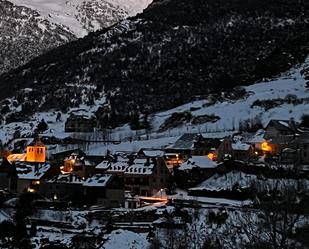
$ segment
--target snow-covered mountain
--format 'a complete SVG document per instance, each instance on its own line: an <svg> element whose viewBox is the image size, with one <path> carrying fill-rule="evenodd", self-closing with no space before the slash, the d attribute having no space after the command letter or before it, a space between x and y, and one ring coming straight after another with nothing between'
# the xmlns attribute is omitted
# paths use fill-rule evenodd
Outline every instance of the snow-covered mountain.
<svg viewBox="0 0 309 249"><path fill-rule="evenodd" d="M156 0L140 14L120 22L108 28L90 34L47 53L10 73L0 76L0 99L12 96L19 90L25 88L33 88L32 98L44 103L43 107L47 108L63 109L71 98L72 85L91 85L97 88L97 92L104 92L108 95L110 106L109 110L101 110L99 119L108 127L114 127L129 122L132 111L137 111L142 115L169 109L193 100L198 96L219 95L223 91L229 92L235 86L252 84L265 78L271 78L287 70L299 62L303 62L308 54L308 8L304 8L308 1L299 1L292 3L288 0L273 1L235 0L221 2L198 0ZM34 105L31 111L43 111L35 109L39 106ZM8 91L8 86L13 87L16 91ZM108 115L113 118L103 120ZM76 96L82 95L75 91Z"/></svg>
<svg viewBox="0 0 309 249"><path fill-rule="evenodd" d="M4 0L0 0L0 74L22 65L39 55L51 49L86 35L90 32L108 27L128 17L142 11L150 2L150 0L130 0L126 1L122 0L57 0L53 1L41 0L14 0L10 1Z"/></svg>
<svg viewBox="0 0 309 249"><path fill-rule="evenodd" d="M18 6L24 6L36 11L44 18L51 22L68 28L72 33L78 37L83 37L91 31L95 31L102 28L110 26L121 20L126 18L126 17L134 15L140 12L150 4L151 0L76 0L55 0L51 1L43 0L11 0L11 2Z"/></svg>
<svg viewBox="0 0 309 249"><path fill-rule="evenodd" d="M0 73L19 66L27 62L34 57L48 49L50 49L75 39L75 36L65 28L60 25L52 23L42 17L34 10L24 7L15 5L5 0L0 0L0 48L1 46L0 55Z"/></svg>

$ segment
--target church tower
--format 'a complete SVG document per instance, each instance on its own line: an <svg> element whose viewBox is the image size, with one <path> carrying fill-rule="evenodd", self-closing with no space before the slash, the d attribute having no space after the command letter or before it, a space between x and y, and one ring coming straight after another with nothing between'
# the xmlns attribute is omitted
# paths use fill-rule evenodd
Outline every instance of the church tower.
<svg viewBox="0 0 309 249"><path fill-rule="evenodd" d="M29 162L33 162L44 163L46 160L46 147L39 139L35 141L34 144L27 146L26 161Z"/></svg>

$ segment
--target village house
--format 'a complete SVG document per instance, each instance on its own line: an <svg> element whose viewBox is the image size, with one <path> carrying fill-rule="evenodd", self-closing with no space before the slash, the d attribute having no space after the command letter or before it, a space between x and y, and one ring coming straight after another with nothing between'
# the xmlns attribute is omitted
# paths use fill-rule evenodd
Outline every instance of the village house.
<svg viewBox="0 0 309 249"><path fill-rule="evenodd" d="M258 152L261 153L263 153L263 146L265 146L266 140L264 139L265 131L264 129L260 129L254 133L243 133L240 135L242 139L242 142L245 143L252 145L253 149Z"/></svg>
<svg viewBox="0 0 309 249"><path fill-rule="evenodd" d="M96 174L86 179L84 179L79 176L75 174L60 174L51 179L45 183L43 192L46 197L61 201L70 201L76 204L82 204L93 205L95 204L110 208L113 207L119 207L124 205L124 190L123 183L117 176L109 174Z"/></svg>
<svg viewBox="0 0 309 249"><path fill-rule="evenodd" d="M206 156L192 156L186 161L181 164L180 165L177 169L177 177L183 179L188 182L189 185L190 183L191 182L198 182L199 180L203 180L208 178L212 176L216 171L218 164L210 159Z"/></svg>
<svg viewBox="0 0 309 249"><path fill-rule="evenodd" d="M297 124L292 120L270 120L265 129L264 140L265 138L266 142L262 144L262 150L272 155L279 155L284 148L288 148L290 143L294 140L297 133Z"/></svg>
<svg viewBox="0 0 309 249"><path fill-rule="evenodd" d="M201 134L193 133L186 133L181 136L175 143L171 145L166 147L165 150L166 153L175 153L183 155L184 158L193 155L207 155L208 152L210 148L206 140Z"/></svg>
<svg viewBox="0 0 309 249"><path fill-rule="evenodd" d="M220 140L215 138L204 138L201 134L193 133L188 133L183 135L173 144L165 148L165 160L167 165L170 170L184 161L188 158L193 155L209 155L210 158L215 159L217 156L215 152L217 148L218 148L220 144Z"/></svg>
<svg viewBox="0 0 309 249"><path fill-rule="evenodd" d="M86 178L91 175L95 174L95 168L104 158L104 156L90 156L81 151L78 151L74 152L68 157L64 159L64 165L60 167L62 173L73 173L78 175L81 177Z"/></svg>
<svg viewBox="0 0 309 249"><path fill-rule="evenodd" d="M94 132L96 125L96 121L95 117L87 115L79 114L74 114L72 113L67 119L65 123L65 132Z"/></svg>
<svg viewBox="0 0 309 249"><path fill-rule="evenodd" d="M168 187L170 177L170 173L167 167L163 158L150 159L150 158L144 159L146 158L138 158L134 160L133 164L126 168L124 173L124 177L125 189L135 193L136 194L144 196L151 196L158 192L163 188Z"/></svg>
<svg viewBox="0 0 309 249"><path fill-rule="evenodd" d="M44 185L44 182L51 177L56 174L57 170L47 163L37 163L19 162L15 162L17 175L17 193L29 192L34 193L39 193L42 185Z"/></svg>
<svg viewBox="0 0 309 249"><path fill-rule="evenodd" d="M49 180L44 183L42 190L42 194L48 198L51 198L55 200L67 201L71 201L75 203L80 203L80 205L83 201L83 184L84 182L82 178L77 175L71 174L61 174L55 176Z"/></svg>
<svg viewBox="0 0 309 249"><path fill-rule="evenodd" d="M232 139L228 138L223 140L218 149L218 161L221 161L230 156L231 157L235 160L247 161L255 155L254 150L252 145L244 143L240 141L235 142L234 143Z"/></svg>
<svg viewBox="0 0 309 249"><path fill-rule="evenodd" d="M88 205L93 205L95 204L110 208L112 208L124 206L125 199L123 182L120 178L115 175L109 174L96 174L87 179L83 184L85 200Z"/></svg>

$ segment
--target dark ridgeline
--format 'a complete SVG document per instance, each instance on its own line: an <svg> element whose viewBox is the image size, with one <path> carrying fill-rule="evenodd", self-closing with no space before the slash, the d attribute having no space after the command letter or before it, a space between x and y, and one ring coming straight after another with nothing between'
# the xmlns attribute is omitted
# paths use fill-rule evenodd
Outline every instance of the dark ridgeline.
<svg viewBox="0 0 309 249"><path fill-rule="evenodd" d="M189 101L196 95L204 95L232 88L237 85L249 84L261 79L271 77L285 71L297 63L302 62L308 53L309 29L309 0L229 0L156 0L144 12L126 22L98 32L92 33L86 37L70 43L38 57L22 67L0 76L0 98L15 95L20 88L34 87L31 97L41 102L43 96L46 96L42 109L69 107L71 98L78 99L79 89L66 86L65 84L92 84L97 86L96 92L104 90L107 94L111 105L110 109L101 109L96 113L99 120L104 119L104 123L113 126L130 120L129 112L133 110L146 113L170 108ZM118 88L117 94L112 95L109 91ZM92 93L94 99L98 93ZM35 107L30 109L35 112Z"/></svg>

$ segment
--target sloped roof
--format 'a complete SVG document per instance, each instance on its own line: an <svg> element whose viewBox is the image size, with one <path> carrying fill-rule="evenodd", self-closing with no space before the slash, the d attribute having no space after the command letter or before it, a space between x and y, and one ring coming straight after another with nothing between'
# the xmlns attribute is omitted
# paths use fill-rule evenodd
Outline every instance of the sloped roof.
<svg viewBox="0 0 309 249"><path fill-rule="evenodd" d="M243 142L252 144L255 143L262 143L266 141L264 138L265 132L265 130L264 129L260 129L255 133L248 133L242 134L243 140Z"/></svg>
<svg viewBox="0 0 309 249"><path fill-rule="evenodd" d="M130 165L128 165L128 161L118 161L116 162L112 162L111 161L110 166L107 171L110 172L125 172L126 168Z"/></svg>
<svg viewBox="0 0 309 249"><path fill-rule="evenodd" d="M211 160L206 156L193 156L186 161L187 162L182 163L178 169L181 170L186 170L191 169L195 167L207 169L208 168L215 168L217 167L217 163Z"/></svg>
<svg viewBox="0 0 309 249"><path fill-rule="evenodd" d="M112 178L113 175L111 174L97 174L87 179L83 184L83 186L90 187L106 187L108 183L109 183Z"/></svg>
<svg viewBox="0 0 309 249"><path fill-rule="evenodd" d="M297 123L293 121L289 120L270 120L266 127L267 128L268 126L272 126L281 131L287 130L290 131L296 131L297 129Z"/></svg>
<svg viewBox="0 0 309 249"><path fill-rule="evenodd" d="M108 169L110 167L111 163L110 161L106 160L103 161L96 166L95 168L98 169Z"/></svg>
<svg viewBox="0 0 309 249"><path fill-rule="evenodd" d="M55 177L47 182L52 183L56 183L73 184L83 184L84 182L84 180L80 177L78 175L72 174L62 174L55 176Z"/></svg>
<svg viewBox="0 0 309 249"><path fill-rule="evenodd" d="M147 149L142 149L138 152L141 153L142 153L147 157L153 158L158 157L162 157L164 156L164 152L163 150Z"/></svg>
<svg viewBox="0 0 309 249"><path fill-rule="evenodd" d="M47 172L50 168L50 164L47 163L37 164L37 168L34 164L30 164L25 162L16 162L16 169L18 177L18 179L19 179L40 180Z"/></svg>
<svg viewBox="0 0 309 249"><path fill-rule="evenodd" d="M193 150L194 148L194 143L198 141L204 137L200 134L194 133L188 133L184 134L173 144L165 148L170 149L187 150Z"/></svg>
<svg viewBox="0 0 309 249"><path fill-rule="evenodd" d="M154 167L155 166L153 161L152 160L142 159L138 158L140 159L135 159L133 164L127 168L126 167L125 174L132 174L137 175L135 174L144 175L150 175L153 173Z"/></svg>
<svg viewBox="0 0 309 249"><path fill-rule="evenodd" d="M235 143L232 143L232 148L233 150L237 150L246 151L250 149L250 145L245 143L243 143L239 141Z"/></svg>

